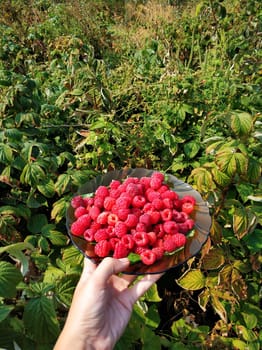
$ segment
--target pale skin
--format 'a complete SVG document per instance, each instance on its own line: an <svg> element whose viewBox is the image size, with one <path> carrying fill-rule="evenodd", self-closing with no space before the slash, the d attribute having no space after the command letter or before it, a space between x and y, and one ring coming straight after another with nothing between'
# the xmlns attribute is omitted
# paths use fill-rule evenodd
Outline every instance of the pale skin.
<svg viewBox="0 0 262 350"><path fill-rule="evenodd" d="M97 266L90 261L89 259L85 258L84 267L81 277L77 285L65 325L53 350L112 350L124 331L128 323L135 303L161 276L161 274L150 275L146 275L141 279L135 282L136 276L121 274L129 265L129 260L126 258L120 259L106 258Z"/></svg>

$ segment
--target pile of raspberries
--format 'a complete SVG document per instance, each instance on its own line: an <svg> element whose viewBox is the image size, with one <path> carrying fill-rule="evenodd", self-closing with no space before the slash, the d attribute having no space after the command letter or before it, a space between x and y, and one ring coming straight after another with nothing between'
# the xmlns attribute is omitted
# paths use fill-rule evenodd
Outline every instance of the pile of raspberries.
<svg viewBox="0 0 262 350"><path fill-rule="evenodd" d="M82 237L87 241L94 245L94 253L101 258L109 256L116 258L128 257L130 253L137 254L142 262L147 265L151 265L165 255L174 253L178 249L184 246L186 242L186 235L194 228L194 220L189 216L194 210L195 198L189 195L179 198L178 194L166 184L164 174L156 171L149 177L129 177L122 181L112 180L109 186L99 186L94 194L78 195L72 198L71 205L74 209L75 220L71 226L71 234Z"/></svg>

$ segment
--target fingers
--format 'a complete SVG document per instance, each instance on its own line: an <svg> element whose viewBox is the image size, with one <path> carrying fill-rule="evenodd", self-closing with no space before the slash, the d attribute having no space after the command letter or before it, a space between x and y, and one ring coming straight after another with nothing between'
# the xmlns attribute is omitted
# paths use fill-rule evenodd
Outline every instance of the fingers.
<svg viewBox="0 0 262 350"><path fill-rule="evenodd" d="M151 275L147 275L140 280L133 286L128 290L128 292L132 301L132 303L134 303L144 294L145 294L148 289L164 274L153 274Z"/></svg>
<svg viewBox="0 0 262 350"><path fill-rule="evenodd" d="M90 276L95 270L97 266L92 260L88 258L84 258L84 267L81 276L80 281L83 282L87 281Z"/></svg>
<svg viewBox="0 0 262 350"><path fill-rule="evenodd" d="M108 258L110 257L103 259L103 261L99 264L94 273L94 278L96 275L97 283L98 283L102 286L106 286L108 280L111 276L119 273L124 271L129 265L129 261L127 258L119 259Z"/></svg>

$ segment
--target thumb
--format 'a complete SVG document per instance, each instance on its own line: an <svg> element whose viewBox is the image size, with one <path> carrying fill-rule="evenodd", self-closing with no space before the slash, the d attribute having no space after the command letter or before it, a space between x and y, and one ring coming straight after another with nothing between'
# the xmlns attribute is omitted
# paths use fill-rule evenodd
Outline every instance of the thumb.
<svg viewBox="0 0 262 350"><path fill-rule="evenodd" d="M115 259L110 257L107 257L100 263L94 273L95 277L96 275L97 282L100 282L102 286L106 285L107 281L112 275L117 274L124 271L129 265L129 260L126 258L119 259Z"/></svg>

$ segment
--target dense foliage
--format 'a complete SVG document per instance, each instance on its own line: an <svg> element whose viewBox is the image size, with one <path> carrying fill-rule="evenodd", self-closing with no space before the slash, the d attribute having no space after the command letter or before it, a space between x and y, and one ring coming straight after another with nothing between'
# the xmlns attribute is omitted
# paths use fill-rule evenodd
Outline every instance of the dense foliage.
<svg viewBox="0 0 262 350"><path fill-rule="evenodd" d="M79 186L99 173L122 167L143 167L166 171L191 184L209 202L212 221L210 237L200 254L182 266L169 272L136 304L127 329L116 349L240 349L259 350L262 344L261 279L261 255L262 241L261 218L261 68L261 7L258 0L149 1L37 0L2 0L0 6L0 320L0 348L29 350L33 349L50 350L63 326L75 287L82 269L82 256L68 241L64 216L70 199Z"/></svg>

